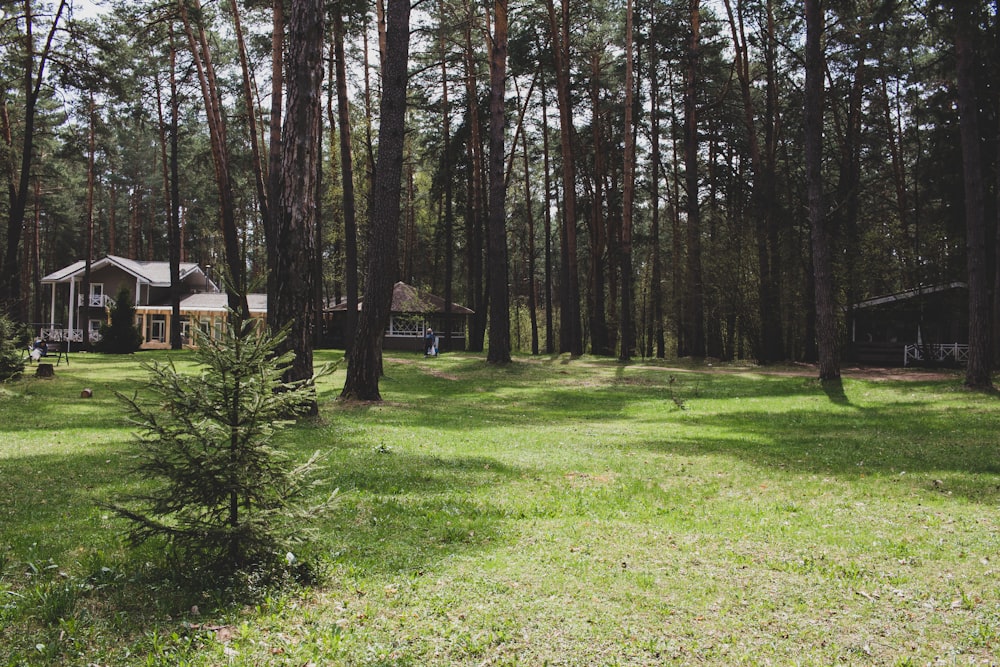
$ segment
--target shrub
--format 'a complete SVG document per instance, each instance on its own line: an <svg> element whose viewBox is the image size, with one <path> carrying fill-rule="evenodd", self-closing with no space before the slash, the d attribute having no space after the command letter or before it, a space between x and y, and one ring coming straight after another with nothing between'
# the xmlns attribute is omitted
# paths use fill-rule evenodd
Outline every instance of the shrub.
<svg viewBox="0 0 1000 667"><path fill-rule="evenodd" d="M280 377L289 356L275 357L274 352L286 333L274 335L232 311L219 339L195 332L196 353L200 372L180 373L172 363L144 362L150 377L148 387L154 399L147 401L120 395L140 431L137 446L137 472L153 482L153 489L112 508L133 523L130 536L134 543L160 537L185 569L195 567L225 576L241 571L275 569L282 564L293 540L300 537L302 520L311 518L328 505L330 499L310 508L303 502L319 457L317 452L305 464L295 465L288 455L273 446L273 434L315 401L314 378L285 384Z"/></svg>
<svg viewBox="0 0 1000 667"><path fill-rule="evenodd" d="M139 350L143 341L142 334L134 324L135 316L135 310L130 292L127 288L122 287L116 296L113 304L109 309L109 315L110 323L102 324L100 328L101 340L95 343L94 349L99 352L114 354L130 354Z"/></svg>
<svg viewBox="0 0 1000 667"><path fill-rule="evenodd" d="M0 381L20 378L25 366L23 344L24 336L20 326L16 324L5 315L0 314Z"/></svg>

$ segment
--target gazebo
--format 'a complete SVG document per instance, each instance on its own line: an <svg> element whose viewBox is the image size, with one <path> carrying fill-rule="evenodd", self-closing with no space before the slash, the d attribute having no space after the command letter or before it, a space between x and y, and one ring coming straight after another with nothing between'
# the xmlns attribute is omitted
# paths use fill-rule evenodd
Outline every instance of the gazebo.
<svg viewBox="0 0 1000 667"><path fill-rule="evenodd" d="M426 292L400 281L394 285L389 323L385 333L384 349L423 351L424 347L423 335L427 328L431 328L442 342L448 337L451 350L464 350L466 345L466 335L468 319L475 312L457 303L451 303L450 312L446 312L446 302L442 297ZM346 318L347 306L344 301L325 308L323 314L325 343L332 347L344 347L346 342ZM359 299L357 311L363 310L363 299ZM450 328L446 337L446 326L450 320Z"/></svg>

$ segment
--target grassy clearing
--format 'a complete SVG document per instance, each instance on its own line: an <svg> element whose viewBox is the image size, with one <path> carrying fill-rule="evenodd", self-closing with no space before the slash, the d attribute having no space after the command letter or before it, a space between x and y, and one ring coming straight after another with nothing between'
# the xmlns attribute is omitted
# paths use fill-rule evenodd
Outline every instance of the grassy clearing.
<svg viewBox="0 0 1000 667"><path fill-rule="evenodd" d="M344 370L323 381L321 417L282 433L283 444L305 457L317 448L332 454L319 495L339 487L340 503L299 555L321 564L321 582L312 588L258 589L250 599L223 591L191 592L160 576L156 553L129 554L119 541L122 527L97 505L137 483L122 473L129 459L129 431L111 391L133 389L141 377L136 360L78 355L50 381L29 380L0 389L0 665L144 665L356 665L957 664L995 664L1000 651L1000 521L1000 454L997 397L964 392L959 375L938 380L846 380L833 388L801 376L759 373L752 369L676 369L585 358L519 358L508 368L491 368L478 356L455 354L432 359L388 354L381 406L336 403ZM77 398L82 387L93 387L94 399Z"/></svg>

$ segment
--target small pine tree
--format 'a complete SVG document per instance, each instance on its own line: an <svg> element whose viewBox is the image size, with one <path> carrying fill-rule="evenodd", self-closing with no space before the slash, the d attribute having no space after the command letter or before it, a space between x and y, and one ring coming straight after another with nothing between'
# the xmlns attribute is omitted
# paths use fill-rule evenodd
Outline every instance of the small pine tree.
<svg viewBox="0 0 1000 667"><path fill-rule="evenodd" d="M132 302L131 292L123 286L116 295L114 303L109 307L109 314L110 324L102 324L99 331L101 338L94 346L95 351L112 354L131 354L140 349L143 341L142 334L134 324L135 316L135 308Z"/></svg>
<svg viewBox="0 0 1000 667"><path fill-rule="evenodd" d="M19 326L5 315L0 314L0 381L20 378L25 366L23 345L20 344L24 338Z"/></svg>
<svg viewBox="0 0 1000 667"><path fill-rule="evenodd" d="M329 500L313 507L305 506L304 494L318 462L318 453L303 465L295 465L287 455L272 446L272 435L315 400L314 380L332 369L325 368L313 378L288 384L280 380L289 357L275 357L274 352L286 333L272 335L251 318L243 319L233 310L218 340L196 331L195 340L200 373L180 373L172 363L143 363L150 376L148 388L156 398L149 402L119 394L140 430L137 472L156 483L153 489L112 508L133 523L130 535L134 543L162 537L186 568L205 568L224 576L251 569L274 570L301 529L302 520L308 520L328 505Z"/></svg>

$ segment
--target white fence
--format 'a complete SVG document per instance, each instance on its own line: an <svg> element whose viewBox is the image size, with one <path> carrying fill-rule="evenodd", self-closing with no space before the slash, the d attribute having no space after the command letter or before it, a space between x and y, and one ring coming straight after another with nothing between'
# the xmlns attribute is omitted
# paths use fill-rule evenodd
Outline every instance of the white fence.
<svg viewBox="0 0 1000 667"><path fill-rule="evenodd" d="M93 294L89 295L77 294L77 301L79 306L86 306L98 308L107 307L109 308L114 306L115 302L114 298L103 294Z"/></svg>
<svg viewBox="0 0 1000 667"><path fill-rule="evenodd" d="M953 343L951 344L933 344L929 345L909 344L904 347L904 366L908 366L912 362L932 361L938 363L947 362L957 364L966 363L968 359L968 344Z"/></svg>
<svg viewBox="0 0 1000 667"><path fill-rule="evenodd" d="M68 342L83 343L83 329L42 328L40 331L40 337L48 341L59 342ZM89 337L91 343L98 341L101 337L98 331L91 331Z"/></svg>

